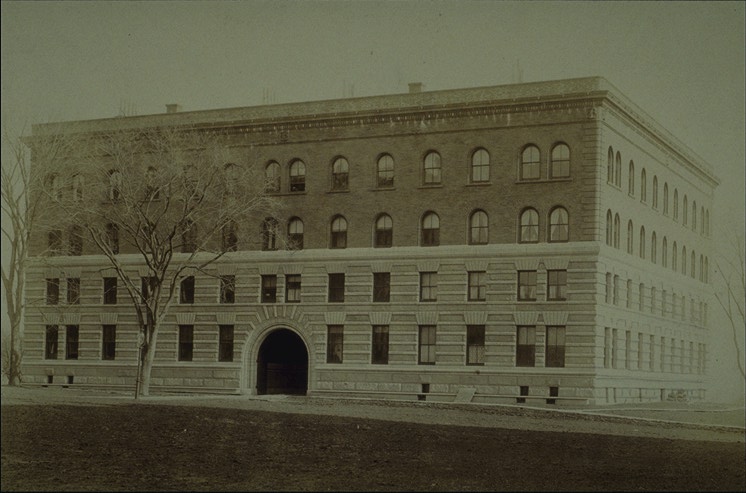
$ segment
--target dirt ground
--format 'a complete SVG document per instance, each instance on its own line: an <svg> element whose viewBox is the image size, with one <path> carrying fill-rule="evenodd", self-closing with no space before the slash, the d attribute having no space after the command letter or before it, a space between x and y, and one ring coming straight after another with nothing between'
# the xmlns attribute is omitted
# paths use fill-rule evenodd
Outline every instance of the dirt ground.
<svg viewBox="0 0 746 493"><path fill-rule="evenodd" d="M745 491L746 487L746 457L743 426L725 426L740 410L700 409L694 412L714 415L720 423L686 424L615 417L605 408L602 415L507 406L459 406L424 403L390 403L275 396L266 398L163 396L133 401L130 396L58 389L2 389L2 470L0 490L162 491L370 490L543 490Z"/></svg>

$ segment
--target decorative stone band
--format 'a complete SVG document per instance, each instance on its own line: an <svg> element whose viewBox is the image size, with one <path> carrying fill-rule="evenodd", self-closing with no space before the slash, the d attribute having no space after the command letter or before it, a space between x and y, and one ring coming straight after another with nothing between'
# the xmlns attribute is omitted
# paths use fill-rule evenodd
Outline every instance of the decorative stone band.
<svg viewBox="0 0 746 493"><path fill-rule="evenodd" d="M325 317L326 325L344 325L346 316L346 312L326 312Z"/></svg>
<svg viewBox="0 0 746 493"><path fill-rule="evenodd" d="M283 270L284 274L289 275L299 275L303 273L303 263L289 263L283 265Z"/></svg>
<svg viewBox="0 0 746 493"><path fill-rule="evenodd" d="M544 324L548 326L564 326L567 324L568 316L568 311L552 311L550 312L543 312L543 318Z"/></svg>
<svg viewBox="0 0 746 493"><path fill-rule="evenodd" d="M347 269L347 268L346 264L342 263L330 263L326 265L326 270L328 274L339 273L346 273Z"/></svg>
<svg viewBox="0 0 746 493"><path fill-rule="evenodd" d="M515 325L520 326L527 326L536 325L538 321L539 317L539 313L532 311L525 312L517 312L513 314L514 321Z"/></svg>
<svg viewBox="0 0 746 493"><path fill-rule="evenodd" d="M488 271L488 260L467 260L465 263L466 270L470 272L475 271Z"/></svg>
<svg viewBox="0 0 746 493"><path fill-rule="evenodd" d="M217 274L220 276L236 275L238 264L234 263L230 263L228 264L221 264L217 266Z"/></svg>
<svg viewBox="0 0 746 493"><path fill-rule="evenodd" d="M278 273L278 266L275 264L260 264L259 267L259 271L260 275L273 275Z"/></svg>
<svg viewBox="0 0 746 493"><path fill-rule="evenodd" d="M216 314L216 321L217 325L235 325L236 314L233 312L220 312Z"/></svg>
<svg viewBox="0 0 746 493"><path fill-rule="evenodd" d="M553 258L548 258L542 259L542 263L543 263L546 270L566 270L568 267L569 259L565 257L557 257Z"/></svg>
<svg viewBox="0 0 746 493"><path fill-rule="evenodd" d="M61 323L62 316L59 312L48 313L42 312L42 318L45 325L57 325Z"/></svg>
<svg viewBox="0 0 746 493"><path fill-rule="evenodd" d="M515 261L516 270L538 270L540 259L538 258L522 258Z"/></svg>
<svg viewBox="0 0 746 493"><path fill-rule="evenodd" d="M80 325L81 315L79 312L68 312L63 314L60 318L62 323L66 325Z"/></svg>
<svg viewBox="0 0 746 493"><path fill-rule="evenodd" d="M391 317L391 312L372 312L369 314L370 320L370 325L390 325Z"/></svg>
<svg viewBox="0 0 746 493"><path fill-rule="evenodd" d="M437 272L439 268L439 261L430 261L432 260L427 261L423 260L418 262L417 267L419 272Z"/></svg>
<svg viewBox="0 0 746 493"><path fill-rule="evenodd" d="M82 269L78 267L72 267L70 268L64 268L64 271L61 272L61 276L59 277L72 278L80 278L81 276Z"/></svg>
<svg viewBox="0 0 746 493"><path fill-rule="evenodd" d="M373 273L380 273L391 272L393 267L392 263L386 262L375 262L371 264L371 269Z"/></svg>
<svg viewBox="0 0 746 493"><path fill-rule="evenodd" d="M64 277L64 273L62 269L60 268L51 267L46 269L44 274L46 279L51 279L60 278Z"/></svg>
<svg viewBox="0 0 746 493"><path fill-rule="evenodd" d="M417 325L437 325L438 317L438 312L430 310L432 311L425 311L416 313Z"/></svg>
<svg viewBox="0 0 746 493"><path fill-rule="evenodd" d="M113 325L117 324L118 317L118 313L106 312L104 313L100 313L100 321L102 325Z"/></svg>
<svg viewBox="0 0 746 493"><path fill-rule="evenodd" d="M466 325L486 325L487 321L487 311L471 311L464 313L464 320Z"/></svg>
<svg viewBox="0 0 746 493"><path fill-rule="evenodd" d="M194 313L176 313L176 319L178 325L194 325L196 317Z"/></svg>

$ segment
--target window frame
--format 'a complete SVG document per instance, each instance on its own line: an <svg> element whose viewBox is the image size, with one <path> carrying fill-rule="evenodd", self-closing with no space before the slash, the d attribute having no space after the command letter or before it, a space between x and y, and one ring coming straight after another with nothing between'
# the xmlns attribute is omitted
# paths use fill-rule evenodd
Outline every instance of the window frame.
<svg viewBox="0 0 746 493"><path fill-rule="evenodd" d="M527 207L520 212L519 219L519 243L539 243L540 220L538 212L534 207ZM536 223L532 225L531 220L535 219ZM528 220L524 222L524 218Z"/></svg>
<svg viewBox="0 0 746 493"><path fill-rule="evenodd" d="M521 325L516 327L516 367L536 367L536 326Z"/></svg>
<svg viewBox="0 0 746 493"><path fill-rule="evenodd" d="M306 166L303 160L297 159L292 161L289 167L289 191L295 193L306 192Z"/></svg>
<svg viewBox="0 0 746 493"><path fill-rule="evenodd" d="M58 305L60 300L60 278L46 278L45 299L47 305Z"/></svg>
<svg viewBox="0 0 746 493"><path fill-rule="evenodd" d="M234 358L235 328L233 324L220 324L218 327L218 342L219 340L218 349L218 362L233 362Z"/></svg>
<svg viewBox="0 0 746 493"><path fill-rule="evenodd" d="M547 301L567 301L567 269L549 269L547 272Z"/></svg>
<svg viewBox="0 0 746 493"><path fill-rule="evenodd" d="M467 325L466 329L466 347L465 364L469 366L483 366L485 363L485 334L486 330L485 325Z"/></svg>
<svg viewBox="0 0 746 493"><path fill-rule="evenodd" d="M349 191L349 162L344 156L339 156L334 159L331 168L331 191Z"/></svg>
<svg viewBox="0 0 746 493"><path fill-rule="evenodd" d="M347 243L348 223L346 219L343 215L335 215L330 222L330 243L329 247L332 249L343 249L347 248Z"/></svg>
<svg viewBox="0 0 746 493"><path fill-rule="evenodd" d="M116 305L117 303L118 277L103 277L103 300L102 304L109 305Z"/></svg>
<svg viewBox="0 0 746 493"><path fill-rule="evenodd" d="M474 150L471 155L470 172L470 183L477 184L490 182L490 169L491 165L489 152L482 147L481 147ZM486 163L485 160L485 155L486 157Z"/></svg>
<svg viewBox="0 0 746 493"><path fill-rule="evenodd" d="M418 328L418 365L435 365L437 360L437 327L434 325L420 325Z"/></svg>
<svg viewBox="0 0 746 493"><path fill-rule="evenodd" d="M487 271L467 271L467 301L474 302L482 302L486 301L487 281Z"/></svg>
<svg viewBox="0 0 746 493"><path fill-rule="evenodd" d="M344 361L344 325L327 325L326 364L342 364Z"/></svg>
<svg viewBox="0 0 746 493"><path fill-rule="evenodd" d="M389 325L373 325L371 335L371 364L386 365L389 363L389 340L390 329Z"/></svg>
<svg viewBox="0 0 746 493"><path fill-rule="evenodd" d="M285 274L285 303L301 303L302 278L302 274Z"/></svg>
<svg viewBox="0 0 746 493"><path fill-rule="evenodd" d="M219 278L220 285L219 300L219 304L235 304L236 284L236 276L232 274L228 275L221 275Z"/></svg>
<svg viewBox="0 0 746 493"><path fill-rule="evenodd" d="M437 272L429 271L427 272L420 272L419 287L419 302L436 302L438 293Z"/></svg>
<svg viewBox="0 0 746 493"><path fill-rule="evenodd" d="M483 209L476 209L469 215L469 245L484 245L489 243L489 216Z"/></svg>
<svg viewBox="0 0 746 493"><path fill-rule="evenodd" d="M265 304L270 304L277 303L277 274L260 274L260 284L261 288L260 293L260 303Z"/></svg>
<svg viewBox="0 0 746 493"><path fill-rule="evenodd" d="M79 325L75 324L65 325L65 360L78 360L79 356Z"/></svg>
<svg viewBox="0 0 746 493"><path fill-rule="evenodd" d="M422 182L423 186L436 186L442 184L442 159L438 151L430 150L425 155L423 159L423 175Z"/></svg>
<svg viewBox="0 0 746 493"><path fill-rule="evenodd" d="M376 165L376 184L377 188L381 189L394 188L394 162L393 157L389 154L382 154L378 159Z"/></svg>
<svg viewBox="0 0 746 493"><path fill-rule="evenodd" d="M74 305L79 305L81 300L81 278L67 278L67 287L66 298L67 304Z"/></svg>
<svg viewBox="0 0 746 493"><path fill-rule="evenodd" d="M116 325L112 324L102 324L102 336L101 359L107 361L112 361L116 359Z"/></svg>
<svg viewBox="0 0 746 493"><path fill-rule="evenodd" d="M569 213L565 207L561 206L556 206L550 211L549 218L549 226L548 243L568 242L570 240L569 235L570 231L569 224L570 224L569 217ZM560 230L559 238L555 238L555 231ZM566 222L560 222L564 220Z"/></svg>
<svg viewBox="0 0 746 493"><path fill-rule="evenodd" d="M345 299L345 273L328 273L328 303L344 303Z"/></svg>
<svg viewBox="0 0 746 493"><path fill-rule="evenodd" d="M298 217L292 217L288 222L288 244L291 249L300 250L304 249L304 229L305 229L303 221Z"/></svg>
<svg viewBox="0 0 746 493"><path fill-rule="evenodd" d="M532 181L541 179L541 152L538 146L534 144L527 144L521 151L519 173L519 179L522 181ZM535 177L533 173L528 173L527 170L532 171L535 169ZM535 151L535 156L533 155L533 151Z"/></svg>
<svg viewBox="0 0 746 493"><path fill-rule="evenodd" d="M546 326L545 347L545 367L557 368L561 368L565 367L566 359L566 326Z"/></svg>
<svg viewBox="0 0 746 493"><path fill-rule="evenodd" d="M390 272L373 272L373 294L372 301L375 303L386 303L390 302Z"/></svg>
<svg viewBox="0 0 746 493"><path fill-rule="evenodd" d="M179 304L194 304L195 300L195 296L196 284L195 276L186 276L182 278L179 284Z"/></svg>
<svg viewBox="0 0 746 493"><path fill-rule="evenodd" d="M193 361L194 351L194 325L190 324L178 324L178 345L177 360L180 362L188 362Z"/></svg>
<svg viewBox="0 0 746 493"><path fill-rule="evenodd" d="M427 211L422 217L420 225L421 225L421 233L420 238L422 247L434 247L440 245L440 219L438 214L433 211ZM436 227L432 227L433 221L437 223ZM430 223L430 227L426 227L428 222Z"/></svg>
<svg viewBox="0 0 746 493"><path fill-rule="evenodd" d="M550 178L554 179L563 178L569 178L571 175L571 154L569 145L564 142L557 142L552 149L550 155ZM561 156L555 159L555 152L559 149L566 149L567 157ZM556 173L558 163L561 167L562 171L566 170L566 174L560 174Z"/></svg>
<svg viewBox="0 0 746 493"><path fill-rule="evenodd" d="M374 248L390 248L393 244L393 221L390 215L383 213L378 215L374 223ZM383 225L380 225L381 221L383 221Z"/></svg>
<svg viewBox="0 0 746 493"><path fill-rule="evenodd" d="M44 353L44 360L57 360L59 353L59 326L56 324L50 324L45 326Z"/></svg>
<svg viewBox="0 0 746 493"><path fill-rule="evenodd" d="M517 295L517 301L537 301L537 270L518 270Z"/></svg>

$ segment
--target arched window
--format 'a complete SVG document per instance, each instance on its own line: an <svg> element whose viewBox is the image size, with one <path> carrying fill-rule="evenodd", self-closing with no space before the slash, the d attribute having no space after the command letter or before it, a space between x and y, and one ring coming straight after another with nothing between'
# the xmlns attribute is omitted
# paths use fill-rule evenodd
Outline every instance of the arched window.
<svg viewBox="0 0 746 493"><path fill-rule="evenodd" d="M612 233L613 229L612 220L612 214L611 209L607 210L606 219L606 243L607 245L612 246Z"/></svg>
<svg viewBox="0 0 746 493"><path fill-rule="evenodd" d="M375 223L374 243L374 247L391 247L393 243L393 222L391 217L387 214L380 214Z"/></svg>
<svg viewBox="0 0 746 493"><path fill-rule="evenodd" d="M388 188L394 186L394 162L392 156L385 154L378 159L377 166L377 186L380 188Z"/></svg>
<svg viewBox="0 0 746 493"><path fill-rule="evenodd" d="M197 247L197 227L195 223L190 219L186 219L183 224L181 235L182 240L181 251L183 253L191 253L196 251Z"/></svg>
<svg viewBox="0 0 746 493"><path fill-rule="evenodd" d="M63 187L63 182L62 177L56 174L52 174L49 180L50 193L53 199L58 201L62 199Z"/></svg>
<svg viewBox="0 0 746 493"><path fill-rule="evenodd" d="M693 200L692 205L692 230L696 232L697 226L697 209L696 200Z"/></svg>
<svg viewBox="0 0 746 493"><path fill-rule="evenodd" d="M686 262L687 264L686 247L682 245L681 265L681 272L682 274L686 274L686 266L687 268Z"/></svg>
<svg viewBox="0 0 746 493"><path fill-rule="evenodd" d="M281 170L280 165L276 162L270 162L265 169L265 188L267 192L280 192L281 188ZM291 174L292 172L292 166L291 168Z"/></svg>
<svg viewBox="0 0 746 493"><path fill-rule="evenodd" d="M693 249L691 253L690 270L690 277L695 278L696 276L696 254L694 250Z"/></svg>
<svg viewBox="0 0 746 493"><path fill-rule="evenodd" d="M652 201L652 207L655 209L659 208L658 207L658 181L657 176L654 176L653 180Z"/></svg>
<svg viewBox="0 0 746 493"><path fill-rule="evenodd" d="M677 265L678 252L677 247L677 243L678 242L674 241L671 253L672 255L672 260L671 264L672 270L676 271L678 266Z"/></svg>
<svg viewBox="0 0 746 493"><path fill-rule="evenodd" d="M332 190L348 190L349 166L348 161L343 157L339 157L334 162L332 166Z"/></svg>
<svg viewBox="0 0 746 493"><path fill-rule="evenodd" d="M662 265L663 267L667 267L667 259L668 261L667 256L668 255L667 251L667 238L664 236L662 243Z"/></svg>
<svg viewBox="0 0 746 493"><path fill-rule="evenodd" d="M669 212L669 208L668 204L669 200L668 184L666 183L664 184L663 195L663 214L667 216Z"/></svg>
<svg viewBox="0 0 746 493"><path fill-rule="evenodd" d="M469 222L470 229L469 244L488 244L488 216L483 210L477 210L471 214Z"/></svg>
<svg viewBox="0 0 746 493"><path fill-rule="evenodd" d="M682 224L687 227L688 221L688 199L686 194L685 193L683 200L683 205L682 209L683 211L683 215Z"/></svg>
<svg viewBox="0 0 746 493"><path fill-rule="evenodd" d="M607 159L607 182L613 185L614 181L614 155L613 148L610 146L608 150Z"/></svg>
<svg viewBox="0 0 746 493"><path fill-rule="evenodd" d="M423 216L422 223L422 233L421 242L422 246L439 246L439 237L440 227L439 216L433 212L428 212Z"/></svg>
<svg viewBox="0 0 746 493"><path fill-rule="evenodd" d="M655 264L656 262L657 264L657 239L656 232L654 231L651 236L651 262Z"/></svg>
<svg viewBox="0 0 746 493"><path fill-rule="evenodd" d="M472 155L471 164L471 180L473 183L488 182L490 178L490 157L488 152L484 149L480 148L475 151Z"/></svg>
<svg viewBox="0 0 746 493"><path fill-rule="evenodd" d="M701 206L700 209L700 222L699 220L700 228L700 234L703 235L705 234L705 214L703 206Z"/></svg>
<svg viewBox="0 0 746 493"><path fill-rule="evenodd" d="M534 145L528 145L523 149L521 157L520 178L523 180L536 179L540 179L540 150Z"/></svg>
<svg viewBox="0 0 746 493"><path fill-rule="evenodd" d="M296 192L305 191L306 166L304 162L300 160L296 160L291 164L290 169L290 192Z"/></svg>
<svg viewBox="0 0 746 493"><path fill-rule="evenodd" d="M614 221L613 244L614 247L618 249L620 246L620 219L619 214L615 214Z"/></svg>
<svg viewBox="0 0 746 493"><path fill-rule="evenodd" d="M550 176L554 178L570 177L570 149L566 144L560 143L553 147L551 154Z"/></svg>
<svg viewBox="0 0 746 493"><path fill-rule="evenodd" d="M231 220L224 225L222 229L222 251L227 252L237 251L237 245L238 241L237 234L237 226L236 222Z"/></svg>
<svg viewBox="0 0 746 493"><path fill-rule="evenodd" d="M621 155L619 151L618 150L616 154L615 175L615 185L620 188L621 188L621 184L622 180L621 172L622 160Z"/></svg>
<svg viewBox="0 0 746 493"><path fill-rule="evenodd" d="M629 163L628 174L629 174L628 179L628 192L630 196L634 196L635 184L635 173L634 164L631 159Z"/></svg>
<svg viewBox="0 0 746 493"><path fill-rule="evenodd" d="M113 254L119 254L119 229L117 224L112 223L108 223L105 228L106 239L107 245Z"/></svg>
<svg viewBox="0 0 746 493"><path fill-rule="evenodd" d="M675 187L674 191L673 200L673 217L674 221L678 221L678 191Z"/></svg>
<svg viewBox="0 0 746 493"><path fill-rule="evenodd" d="M158 200L159 198L160 188L158 182L157 171L155 167L149 166L146 171L145 176L145 198L148 200Z"/></svg>
<svg viewBox="0 0 746 493"><path fill-rule="evenodd" d="M238 174L238 168L236 164L232 163L228 163L224 165L223 170L224 188L227 194L234 194L236 190L236 185L239 179Z"/></svg>
<svg viewBox="0 0 746 493"><path fill-rule="evenodd" d="M300 250L304 248L304 223L300 218L294 217L289 220L288 225L288 235L289 247L293 249Z"/></svg>
<svg viewBox="0 0 746 493"><path fill-rule="evenodd" d="M627 253L632 255L633 251L633 244L634 240L633 235L633 224L632 220L628 220L627 235Z"/></svg>
<svg viewBox="0 0 746 493"><path fill-rule="evenodd" d="M701 281L705 280L703 279L704 273L704 257L701 253L699 259L699 280Z"/></svg>
<svg viewBox="0 0 746 493"><path fill-rule="evenodd" d="M569 219L567 210L562 207L555 207L550 214L549 242L561 242L569 240Z"/></svg>
<svg viewBox="0 0 746 493"><path fill-rule="evenodd" d="M645 230L644 226L641 226L640 230L639 247L639 257L643 259L645 258L645 250L646 246L645 235Z"/></svg>
<svg viewBox="0 0 746 493"><path fill-rule="evenodd" d="M520 220L520 231L519 242L524 243L538 242L539 226L539 216L537 211L532 208L528 208L521 213Z"/></svg>
<svg viewBox="0 0 746 493"><path fill-rule="evenodd" d="M74 256L78 256L82 254L83 246L83 232L81 226L75 225L70 228L69 237L69 254Z"/></svg>
<svg viewBox="0 0 746 493"><path fill-rule="evenodd" d="M109 191L108 189L109 200L114 201L118 201L121 195L122 179L121 171L120 173L118 170L110 170L109 173Z"/></svg>
<svg viewBox="0 0 746 493"><path fill-rule="evenodd" d="M84 193L84 188L85 184L83 175L79 174L75 174L72 178L72 183L73 201L82 201Z"/></svg>
<svg viewBox="0 0 746 493"><path fill-rule="evenodd" d="M425 185L440 184L441 182L441 156L436 152L432 151L425 156L424 163L424 173L423 180Z"/></svg>
<svg viewBox="0 0 746 493"><path fill-rule="evenodd" d="M275 218L269 217L262 222L261 232L262 234L262 250L265 251L277 250L278 246L278 222Z"/></svg>
<svg viewBox="0 0 746 493"><path fill-rule="evenodd" d="M646 170L643 168L641 172L641 200L643 203L647 202L647 185Z"/></svg>
<svg viewBox="0 0 746 493"><path fill-rule="evenodd" d="M346 248L347 244L347 231L348 227L346 219L342 215L337 215L332 219L331 226L331 237L330 248Z"/></svg>

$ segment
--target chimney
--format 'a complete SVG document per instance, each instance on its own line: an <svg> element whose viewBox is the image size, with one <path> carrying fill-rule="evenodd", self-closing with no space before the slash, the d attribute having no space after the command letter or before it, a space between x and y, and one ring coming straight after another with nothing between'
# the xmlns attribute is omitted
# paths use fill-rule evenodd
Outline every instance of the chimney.
<svg viewBox="0 0 746 493"><path fill-rule="evenodd" d="M419 82L408 83L409 88L409 92L410 94L423 92L422 91L424 87L423 83Z"/></svg>
<svg viewBox="0 0 746 493"><path fill-rule="evenodd" d="M176 113L180 111L181 111L181 105L177 104L166 104L166 113Z"/></svg>

